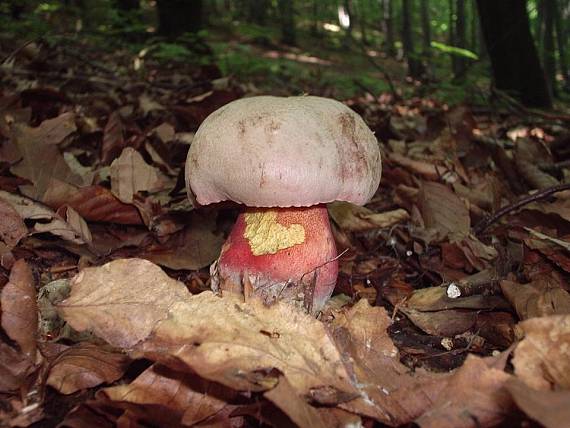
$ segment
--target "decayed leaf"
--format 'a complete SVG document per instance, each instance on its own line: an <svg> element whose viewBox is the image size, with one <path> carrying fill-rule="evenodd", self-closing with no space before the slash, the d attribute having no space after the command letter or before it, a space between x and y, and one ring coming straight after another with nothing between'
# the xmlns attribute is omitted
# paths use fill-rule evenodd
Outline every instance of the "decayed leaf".
<svg viewBox="0 0 570 428"><path fill-rule="evenodd" d="M163 266L173 269L183 269L194 270L202 268L209 265L219 256L224 239L222 234L216 232L217 227L215 216L209 215L206 216L198 212L192 212L189 217L189 225L182 231L173 236L164 244L152 246L145 251L141 256Z"/></svg>
<svg viewBox="0 0 570 428"><path fill-rule="evenodd" d="M85 220L70 206L65 206L65 216L67 223L77 234L83 242L88 243L92 242L92 236L88 226Z"/></svg>
<svg viewBox="0 0 570 428"><path fill-rule="evenodd" d="M409 218L409 214L404 209L397 209L392 211L377 213L367 208L359 206L346 202L334 202L328 205L328 209L331 216L337 225L342 229L346 231L362 231L379 228L387 228L404 221Z"/></svg>
<svg viewBox="0 0 570 428"><path fill-rule="evenodd" d="M559 283L546 277L541 277L529 284L520 284L512 281L506 280L501 281L500 284L503 294L511 303L514 307L520 319L523 320L530 318L558 314L570 314L570 294L562 288Z"/></svg>
<svg viewBox="0 0 570 428"><path fill-rule="evenodd" d="M312 389L327 385L340 396L349 396L356 393L342 364L339 353L327 334L324 325L313 318L282 303L267 307L256 301L245 303L231 297L220 298L209 292L204 292L172 305L168 317L159 322L149 338L137 346L135 354L168 364L173 357L203 377L238 390L261 391L269 389L276 385L278 379L268 371L275 368L285 375L292 386L302 395L309 393Z"/></svg>
<svg viewBox="0 0 570 428"><path fill-rule="evenodd" d="M77 130L75 123L75 116L73 112L66 112L52 119L45 120L36 128L23 128L22 125L19 125L25 133L25 138L34 144L39 145L56 145L63 141L68 136Z"/></svg>
<svg viewBox="0 0 570 428"><path fill-rule="evenodd" d="M142 224L142 220L139 211L132 205L125 204L120 201L107 189L101 186L76 187L57 180L51 180L47 190L44 196L44 202L52 208L57 209L64 205L72 207L80 216L89 221L104 222L133 225Z"/></svg>
<svg viewBox="0 0 570 428"><path fill-rule="evenodd" d="M447 385L443 388L430 409L414 421L422 428L472 428L480 426L494 426L500 423L511 413L513 406L512 400L505 386L512 376L506 373L500 368L493 367L493 362L469 355L464 363L449 379Z"/></svg>
<svg viewBox="0 0 570 428"><path fill-rule="evenodd" d="M164 366L153 365L138 376L134 381L127 385L121 385L107 388L98 393L98 397L103 397L113 402L112 404L130 411L136 416L142 417L147 421L152 421L157 426L193 426L216 414L226 407L231 406L227 403L237 396L237 393L224 387L202 379L195 375L174 370Z"/></svg>
<svg viewBox="0 0 570 428"><path fill-rule="evenodd" d="M278 407L299 427L324 428L328 426L326 421L316 409L308 404L305 399L299 396L297 391L290 385L285 377L281 376L276 387L264 393L264 396Z"/></svg>
<svg viewBox="0 0 570 428"><path fill-rule="evenodd" d="M0 198L11 205L23 219L36 221L32 229L32 233L43 233L47 232L60 237L65 240L78 244L84 244L85 242L72 227L59 216L59 215L43 205L25 197L2 191L0 191Z"/></svg>
<svg viewBox="0 0 570 428"><path fill-rule="evenodd" d="M513 361L516 376L533 389L544 390L559 388L570 389L570 315L553 315L548 317L534 318L524 321L520 325L525 333L525 337L515 350Z"/></svg>
<svg viewBox="0 0 570 428"><path fill-rule="evenodd" d="M550 391L540 391L530 388L524 383L516 379L507 382L507 387L513 398L517 406L528 416L539 423L546 428L560 428L568 425L568 421L570 421L570 390Z"/></svg>
<svg viewBox="0 0 570 428"><path fill-rule="evenodd" d="M19 151L23 159L11 168L11 172L16 175L27 179L34 184L28 185L20 186L20 191L25 195L33 199L41 202L51 179L57 179L72 184L81 185L83 181L81 178L73 173L65 161L57 146L44 144L39 144L31 139L27 139L25 135L21 135L16 138L16 143Z"/></svg>
<svg viewBox="0 0 570 428"><path fill-rule="evenodd" d="M64 351L52 362L48 377L46 382L62 394L71 394L80 390L94 387L103 383L109 383L113 382L121 377L128 366L129 358L124 354L118 352L114 352L88 343L80 343Z"/></svg>
<svg viewBox="0 0 570 428"><path fill-rule="evenodd" d="M108 165L120 154L125 145L123 134L123 124L119 112L115 111L110 115L107 123L104 129L103 139L101 151L101 160L103 164Z"/></svg>
<svg viewBox="0 0 570 428"><path fill-rule="evenodd" d="M16 390L24 383L29 372L33 364L31 360L13 348L2 342L0 342L0 392L4 392L4 393Z"/></svg>
<svg viewBox="0 0 570 428"><path fill-rule="evenodd" d="M18 344L22 352L32 360L35 359L38 322L38 310L36 302L36 298L33 275L31 270L25 260L21 259L14 264L11 272L9 281L3 288L1 294L1 321L2 327L8 336Z"/></svg>
<svg viewBox="0 0 570 428"><path fill-rule="evenodd" d="M469 211L461 199L454 194L448 187L439 183L431 182L423 182L418 197L418 201L424 223L427 228L437 230L439 239L449 237L450 241L456 241L464 238L470 233L470 218Z"/></svg>
<svg viewBox="0 0 570 428"><path fill-rule="evenodd" d="M21 239L28 235L28 230L21 217L11 204L0 199L0 217L2 220L0 223L0 239L4 241L9 248L13 248Z"/></svg>
<svg viewBox="0 0 570 428"><path fill-rule="evenodd" d="M167 183L166 177L156 168L146 163L140 153L131 147L127 147L122 152L120 156L112 162L110 169L111 183L112 192L124 203L132 203L134 195L140 191L156 192L164 188Z"/></svg>
<svg viewBox="0 0 570 428"><path fill-rule="evenodd" d="M183 284L170 278L157 266L147 260L137 259L120 259L106 264L100 267L84 269L72 279L70 297L57 306L63 318L75 329L79 331L90 330L114 346L128 348L147 337L157 322L167 316L169 307L178 301L187 300L190 295Z"/></svg>

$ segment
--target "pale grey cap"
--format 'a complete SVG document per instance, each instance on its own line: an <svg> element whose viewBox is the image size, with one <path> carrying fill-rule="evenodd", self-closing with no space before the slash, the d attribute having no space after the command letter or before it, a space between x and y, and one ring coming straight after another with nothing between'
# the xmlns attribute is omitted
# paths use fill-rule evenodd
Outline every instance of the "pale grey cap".
<svg viewBox="0 0 570 428"><path fill-rule="evenodd" d="M185 174L187 188L201 205L205 205L228 200L254 207L276 207L307 206L339 200L363 205L373 196L379 184L381 175L381 158L378 143L374 135L358 114L340 102L330 99L312 96L290 97L257 96L234 101L220 108L207 117L196 132L187 157Z"/></svg>

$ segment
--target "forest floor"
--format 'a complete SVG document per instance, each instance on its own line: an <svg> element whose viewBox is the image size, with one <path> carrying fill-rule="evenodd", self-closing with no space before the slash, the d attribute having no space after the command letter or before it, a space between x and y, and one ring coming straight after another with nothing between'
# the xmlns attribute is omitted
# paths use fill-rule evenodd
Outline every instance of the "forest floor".
<svg viewBox="0 0 570 428"><path fill-rule="evenodd" d="M570 415L570 202L567 182L570 115L530 111L498 91L480 97L480 102L451 104L426 95L425 86L407 82L397 62L360 60L340 67L343 55L250 44L241 74L229 45L244 52L243 43L221 39L211 49L228 52L220 63L160 60L149 54L74 40L49 44L0 42L0 240L0 426L294 426L403 426L414 422L423 427L567 426ZM262 94L296 95L303 93L339 98L362 116L380 141L384 170L379 190L366 208L336 201L328 206L340 258L340 274L334 296L317 320L279 304L270 307L218 297L209 291L209 265L215 260L239 210L233 206L193 207L186 197L183 173L187 150L200 123L217 108L240 97ZM349 88L337 88L328 68L340 75L366 67L359 95ZM295 65L279 63L271 76L251 58L282 57ZM384 82L370 82L386 74L395 80L393 90ZM165 44L155 50L172 54L173 47Z"/></svg>

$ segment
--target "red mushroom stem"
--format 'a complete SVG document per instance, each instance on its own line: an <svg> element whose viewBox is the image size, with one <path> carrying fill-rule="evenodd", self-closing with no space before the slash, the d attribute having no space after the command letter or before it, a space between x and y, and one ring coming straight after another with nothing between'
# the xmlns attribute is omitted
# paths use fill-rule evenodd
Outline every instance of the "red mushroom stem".
<svg viewBox="0 0 570 428"><path fill-rule="evenodd" d="M272 208L247 208L238 218L230 235L224 245L217 265L219 282L222 292L229 291L243 294L247 297L256 296L269 304L276 300L285 300L297 302L313 313L318 312L329 298L335 286L338 273L337 253L329 222L327 209L323 204L310 207Z"/></svg>

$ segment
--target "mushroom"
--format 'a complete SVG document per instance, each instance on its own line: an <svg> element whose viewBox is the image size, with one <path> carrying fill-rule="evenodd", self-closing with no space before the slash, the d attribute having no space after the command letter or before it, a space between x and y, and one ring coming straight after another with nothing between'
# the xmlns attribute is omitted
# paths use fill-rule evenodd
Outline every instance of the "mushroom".
<svg viewBox="0 0 570 428"><path fill-rule="evenodd" d="M230 201L245 205L222 249L220 257L211 267L213 291L239 293L248 298L254 296L269 304L277 300L285 300L316 314L333 293L338 273L337 254L325 204L337 200L363 205L373 196L379 184L381 173L381 159L378 141L359 115L339 101L313 96L287 97L259 96L234 101L220 108L207 117L196 132L187 157L185 176L189 196L201 205Z"/></svg>

